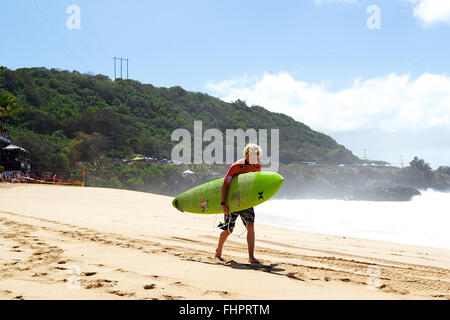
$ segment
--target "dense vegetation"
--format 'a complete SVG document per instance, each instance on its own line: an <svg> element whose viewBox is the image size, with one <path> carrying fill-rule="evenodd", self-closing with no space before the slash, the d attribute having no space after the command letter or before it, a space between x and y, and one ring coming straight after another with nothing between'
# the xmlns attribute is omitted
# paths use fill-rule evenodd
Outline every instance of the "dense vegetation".
<svg viewBox="0 0 450 320"><path fill-rule="evenodd" d="M102 156L113 158L131 157L135 154L143 154L160 158L169 158L172 147L178 142L172 142L170 138L173 130L177 128L185 128L192 132L194 120L203 120L203 130L216 127L224 133L226 129L248 128L261 129L280 128L280 161L287 164L292 162L307 161L317 161L331 163L353 163L359 161L349 150L338 144L329 136L312 130L305 125L283 114L270 112L259 106L248 106L242 101L227 103L203 93L186 91L180 87L158 88L150 84L142 84L133 80L121 80L111 81L108 77L101 75L90 75L44 68L28 68L13 70L0 67L0 91L7 91L16 97L17 104L24 108L6 119L6 125L13 141L30 151L33 170L37 171L70 169L79 161L93 161Z"/></svg>

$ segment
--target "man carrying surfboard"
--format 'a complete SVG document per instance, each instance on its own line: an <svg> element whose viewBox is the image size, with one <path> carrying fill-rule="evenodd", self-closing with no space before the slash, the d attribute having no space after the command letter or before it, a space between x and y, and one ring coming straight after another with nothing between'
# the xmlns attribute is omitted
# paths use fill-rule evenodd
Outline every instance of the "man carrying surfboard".
<svg viewBox="0 0 450 320"><path fill-rule="evenodd" d="M226 200L228 188L234 176L244 173L261 171L261 166L257 161L261 156L262 150L257 144L248 144L244 150L244 154L245 158L238 160L231 165L226 175L222 186L221 201L221 205L224 212L224 223L220 224L218 227L223 230L220 235L215 257L221 259L223 246L227 238L233 231L237 217L239 216L247 230L247 239L249 258L249 263L260 263L254 256L254 245L255 241L254 224L255 215L253 207L245 210L230 213Z"/></svg>

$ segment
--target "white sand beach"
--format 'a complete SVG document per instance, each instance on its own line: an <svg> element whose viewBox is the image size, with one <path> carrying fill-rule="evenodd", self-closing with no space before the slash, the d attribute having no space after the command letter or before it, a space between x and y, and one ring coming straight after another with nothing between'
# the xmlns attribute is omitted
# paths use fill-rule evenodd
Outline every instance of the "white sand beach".
<svg viewBox="0 0 450 320"><path fill-rule="evenodd" d="M114 189L69 187L42 185L10 184L2 183L0 189L0 299L450 299L450 250L303 232L258 224L256 215L256 256L263 264L256 266L247 264L247 246L242 224L238 221L235 232L225 245L223 254L225 261L214 260L214 256L218 235L213 229L214 217L180 213L171 206L172 197Z"/></svg>

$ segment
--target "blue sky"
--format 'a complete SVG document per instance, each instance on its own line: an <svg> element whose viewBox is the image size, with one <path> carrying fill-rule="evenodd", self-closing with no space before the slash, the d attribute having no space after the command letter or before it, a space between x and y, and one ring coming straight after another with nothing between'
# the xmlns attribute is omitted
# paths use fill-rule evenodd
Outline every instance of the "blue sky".
<svg viewBox="0 0 450 320"><path fill-rule="evenodd" d="M1 3L0 35L2 40L0 64L12 69L39 66L98 73L113 77L113 56L129 58L130 78L158 86L181 86L189 90L206 92L224 98L240 98L235 94L242 94L244 99L252 102L251 95L246 96L246 92L258 93L255 88L268 75L288 74L292 78L294 86L303 85L310 88L321 85L320 94L340 93L336 97L346 96L347 89L355 89L355 81L366 81L365 88L371 91L371 79L382 81L390 75L411 77L404 85L406 98L410 98L417 80L426 73L446 77L450 66L450 16L446 16L447 5L437 0L352 0L255 1L175 1L33 0L17 0ZM361 156L363 148L370 149L374 142L363 140L372 139L380 132L381 139L388 139L389 130L374 126L365 138L357 142L351 131L362 129L331 126L305 114L304 105L270 99L266 97L269 109L279 110L278 104L286 103L285 112L316 129L329 134ZM450 115L444 86L443 92L425 94L410 103L427 100L428 106L439 105L440 118ZM70 15L65 12L70 4L80 6L81 29L69 30L65 24ZM365 10L371 5L379 6L381 16L381 30L369 30L365 23L370 15ZM381 143L372 153L373 157L393 162L400 157L385 151ZM435 165L450 160L450 153L443 155L441 151L422 155ZM428 132L447 134L445 123L421 129L419 133ZM417 134L418 130L399 126L400 135ZM417 147L405 147L405 158L412 157ZM375 112L379 121L381 116L391 117L392 113ZM373 106L368 106L365 116L371 117ZM335 108L347 108L347 103L343 102ZM434 149L447 148L443 145L434 145ZM397 146L406 145L402 139ZM346 122L357 121L349 117ZM279 96L278 91L270 95ZM434 102L429 102L430 94Z"/></svg>
<svg viewBox="0 0 450 320"><path fill-rule="evenodd" d="M306 81L332 80L337 89L347 85L357 77L375 77L391 72L420 74L424 71L439 73L450 69L449 48L449 26L444 24L425 29L412 14L412 5L404 1L364 1L354 4L331 2L316 4L313 0L276 2L272 1L120 1L86 0L82 1L19 0L1 3L0 31L4 48L0 53L0 63L10 68L42 66L104 74L113 77L113 55L130 58L130 76L134 79L159 86L180 85L189 90L204 91L204 84L210 80L217 81L243 74L286 71ZM382 29L374 31L366 28L366 7L371 4L378 4L381 9ZM81 8L81 30L70 30L66 27L67 7L74 4Z"/></svg>

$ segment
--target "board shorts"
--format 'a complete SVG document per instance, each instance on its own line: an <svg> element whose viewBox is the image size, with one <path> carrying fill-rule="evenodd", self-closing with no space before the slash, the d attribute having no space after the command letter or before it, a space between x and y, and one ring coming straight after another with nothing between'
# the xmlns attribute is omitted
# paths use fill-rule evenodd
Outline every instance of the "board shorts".
<svg viewBox="0 0 450 320"><path fill-rule="evenodd" d="M254 207L247 209L230 213L228 214L224 214L224 218L225 222L218 225L218 229L219 228L223 230L230 230L234 229L236 220L239 215L245 227L247 222L254 223L255 218Z"/></svg>

